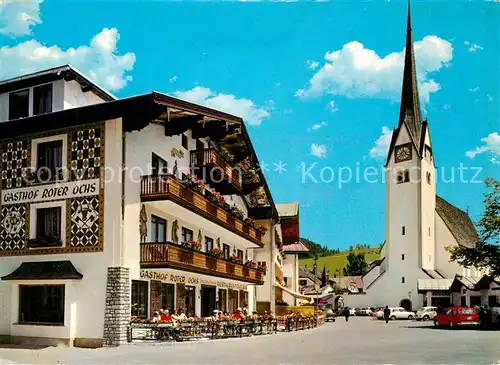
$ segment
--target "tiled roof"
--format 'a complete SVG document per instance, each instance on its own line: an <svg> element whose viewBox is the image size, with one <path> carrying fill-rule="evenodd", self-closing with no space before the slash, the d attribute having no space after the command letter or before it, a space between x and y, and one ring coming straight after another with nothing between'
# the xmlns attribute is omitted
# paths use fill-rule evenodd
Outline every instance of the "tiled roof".
<svg viewBox="0 0 500 365"><path fill-rule="evenodd" d="M2 280L50 280L57 279L62 280L67 279L71 279L75 280L82 279L83 275L77 271L77 270L69 260L64 261L50 261L28 262L24 262L14 271L8 275L2 277Z"/></svg>
<svg viewBox="0 0 500 365"><path fill-rule="evenodd" d="M281 217L292 217L298 215L298 206L299 206L298 202L293 202L289 203L279 203L275 204L279 215Z"/></svg>
<svg viewBox="0 0 500 365"><path fill-rule="evenodd" d="M312 273L309 269L301 267L299 267L299 278L307 278L316 283L321 283L321 280Z"/></svg>
<svg viewBox="0 0 500 365"><path fill-rule="evenodd" d="M473 247L478 240L477 232L468 214L454 206L442 198L436 195L436 211L443 220L446 225L459 244L466 247Z"/></svg>
<svg viewBox="0 0 500 365"><path fill-rule="evenodd" d="M301 241L295 243L286 245L283 246L283 250L284 252L289 254L294 253L305 253L309 252L309 250Z"/></svg>
<svg viewBox="0 0 500 365"><path fill-rule="evenodd" d="M362 276L347 276L343 277L330 279L333 281L342 289L345 289L350 290L354 283L357 289L363 288L363 281Z"/></svg>

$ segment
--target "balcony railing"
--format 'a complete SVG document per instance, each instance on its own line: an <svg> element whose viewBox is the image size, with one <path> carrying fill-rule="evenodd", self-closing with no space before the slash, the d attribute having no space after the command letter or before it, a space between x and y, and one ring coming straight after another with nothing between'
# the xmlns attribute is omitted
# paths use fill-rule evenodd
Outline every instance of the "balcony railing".
<svg viewBox="0 0 500 365"><path fill-rule="evenodd" d="M264 243L263 235L255 228L249 225L229 211L211 202L208 198L188 187L173 176L169 175L161 175L151 176L143 176L141 180L141 201L168 200L173 201L189 210L193 211L219 225L262 247Z"/></svg>
<svg viewBox="0 0 500 365"><path fill-rule="evenodd" d="M263 284L265 273L256 269L246 267L241 264L231 262L224 259L214 257L206 253L184 248L176 243L167 242L163 243L140 243L140 262L141 268L171 268L231 279L256 284Z"/></svg>
<svg viewBox="0 0 500 365"><path fill-rule="evenodd" d="M211 184L216 185L218 190L225 194L232 194L241 192L242 188L242 178L241 174L237 169L233 169L231 165L225 160L217 150L210 148L211 149L206 149L191 151L191 166L195 167L194 173L200 178Z"/></svg>

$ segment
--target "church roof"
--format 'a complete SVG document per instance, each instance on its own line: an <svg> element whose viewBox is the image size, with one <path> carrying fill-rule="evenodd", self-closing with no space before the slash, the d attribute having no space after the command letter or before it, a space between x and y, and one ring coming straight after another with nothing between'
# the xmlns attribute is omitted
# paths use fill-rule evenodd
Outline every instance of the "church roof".
<svg viewBox="0 0 500 365"><path fill-rule="evenodd" d="M412 28L411 23L411 16L410 5L408 2L408 7L405 54L401 100L399 122L398 127L393 132L386 164L387 166L398 136L404 124L406 126L412 142L419 157L422 156L422 151L425 139L425 133L427 126L427 122L422 120L419 97L416 70L415 54L414 53Z"/></svg>
<svg viewBox="0 0 500 365"><path fill-rule="evenodd" d="M466 247L474 247L478 239L478 235L473 223L467 213L454 206L442 198L436 195L436 211L443 220L446 225L459 244Z"/></svg>

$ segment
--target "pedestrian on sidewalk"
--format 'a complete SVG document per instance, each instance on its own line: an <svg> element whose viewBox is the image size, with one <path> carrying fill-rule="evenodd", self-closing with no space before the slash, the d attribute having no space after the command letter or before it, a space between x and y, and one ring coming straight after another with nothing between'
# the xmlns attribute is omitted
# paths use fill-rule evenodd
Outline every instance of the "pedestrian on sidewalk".
<svg viewBox="0 0 500 365"><path fill-rule="evenodd" d="M347 306L344 310L345 321L348 322L350 314L349 308Z"/></svg>
<svg viewBox="0 0 500 365"><path fill-rule="evenodd" d="M390 314L391 312L387 305L384 309L383 314L384 312L384 318L386 323L390 322L389 321Z"/></svg>

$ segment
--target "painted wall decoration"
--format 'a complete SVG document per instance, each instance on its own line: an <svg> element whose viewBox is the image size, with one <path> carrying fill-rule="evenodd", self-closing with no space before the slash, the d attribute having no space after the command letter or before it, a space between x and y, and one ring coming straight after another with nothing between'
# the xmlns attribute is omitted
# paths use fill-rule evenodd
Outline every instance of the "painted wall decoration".
<svg viewBox="0 0 500 365"><path fill-rule="evenodd" d="M178 220L174 220L172 224L172 226L171 237L173 242L177 242L179 241L178 234Z"/></svg>
<svg viewBox="0 0 500 365"><path fill-rule="evenodd" d="M18 188L26 186L26 183L23 177L29 165L29 149L27 140L20 140L13 142L8 142L3 146L1 156L1 175L2 189Z"/></svg>
<svg viewBox="0 0 500 365"><path fill-rule="evenodd" d="M103 142L104 140L101 135L101 128L95 127L71 132L70 153L70 167L72 180L87 179L95 178L100 176L100 168L102 163L101 150L104 150Z"/></svg>
<svg viewBox="0 0 500 365"><path fill-rule="evenodd" d="M22 250L25 246L27 238L27 212L26 205L22 204L16 205L2 206L0 217L0 252L5 251Z"/></svg>
<svg viewBox="0 0 500 365"><path fill-rule="evenodd" d="M21 137L16 139L0 141L0 171L1 189L0 214L0 256L29 255L103 251L104 207L104 188L100 180L101 171L104 164L104 123L96 123L91 125L80 126L64 130L57 130ZM24 177L31 164L31 140L66 133L68 141L67 156L69 175L69 181L50 184L26 184ZM30 217L30 208L33 203L56 201L65 200L67 209L62 212L66 217L66 227L62 227L66 238L66 245L62 247L46 247L33 250L28 248L27 243L30 236L30 225L35 224L36 216Z"/></svg>
<svg viewBox="0 0 500 365"><path fill-rule="evenodd" d="M76 247L85 247L89 246L96 247L99 243L99 227L100 223L99 204L99 197L86 197L82 198L75 198L71 200L71 226L70 245Z"/></svg>
<svg viewBox="0 0 500 365"><path fill-rule="evenodd" d="M184 156L184 152L182 150L174 148L172 148L171 151L171 156L174 157L183 158Z"/></svg>
<svg viewBox="0 0 500 365"><path fill-rule="evenodd" d="M139 220L140 221L140 225L139 229L140 231L140 238L141 242L146 242L147 238L147 222L148 218L145 206L146 205L142 204Z"/></svg>

